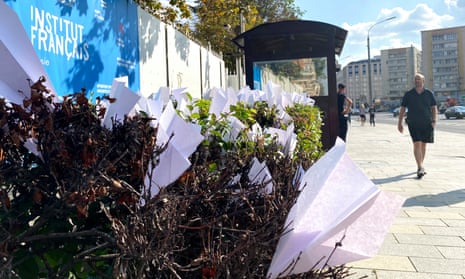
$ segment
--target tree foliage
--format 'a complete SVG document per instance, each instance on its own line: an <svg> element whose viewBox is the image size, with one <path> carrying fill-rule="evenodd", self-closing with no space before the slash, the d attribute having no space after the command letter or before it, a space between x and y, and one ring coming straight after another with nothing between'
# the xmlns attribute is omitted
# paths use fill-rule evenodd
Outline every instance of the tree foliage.
<svg viewBox="0 0 465 279"><path fill-rule="evenodd" d="M239 56L239 52L236 46L233 44L232 39L241 33L241 21L242 23L242 28L246 30L251 28L261 23L259 12L253 3L246 3L246 1L236 0L198 0L194 22L193 36L198 40L210 46L215 51L223 54L223 58L228 69L234 69L235 62L235 58Z"/></svg>
<svg viewBox="0 0 465 279"><path fill-rule="evenodd" d="M240 54L237 46L233 44L232 39L242 33L260 24L268 22L274 22L298 18L302 13L299 8L295 6L294 0L218 0L197 0L196 3L195 23L193 33L195 38L202 42L208 43L214 51L222 52L226 65L230 69L234 69L235 62L235 58Z"/></svg>
<svg viewBox="0 0 465 279"><path fill-rule="evenodd" d="M191 8L188 3L184 0L170 0L168 4L164 4L158 0L134 0L140 7L149 13L155 16L164 22L175 25L180 30L185 33L189 33L189 26L187 20L189 20L192 15Z"/></svg>
<svg viewBox="0 0 465 279"><path fill-rule="evenodd" d="M277 22L285 20L294 20L300 18L303 14L302 10L298 7L295 6L294 0L254 0L256 6L260 16L263 22Z"/></svg>

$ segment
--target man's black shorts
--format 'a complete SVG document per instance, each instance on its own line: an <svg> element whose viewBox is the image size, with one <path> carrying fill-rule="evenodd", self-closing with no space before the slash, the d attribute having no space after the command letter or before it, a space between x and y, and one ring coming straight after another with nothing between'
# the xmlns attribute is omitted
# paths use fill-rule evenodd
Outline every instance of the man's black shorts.
<svg viewBox="0 0 465 279"><path fill-rule="evenodd" d="M433 127L429 124L427 125L408 125L409 132L411 137L414 143L415 142L420 141L426 143L433 143L434 141L434 131Z"/></svg>

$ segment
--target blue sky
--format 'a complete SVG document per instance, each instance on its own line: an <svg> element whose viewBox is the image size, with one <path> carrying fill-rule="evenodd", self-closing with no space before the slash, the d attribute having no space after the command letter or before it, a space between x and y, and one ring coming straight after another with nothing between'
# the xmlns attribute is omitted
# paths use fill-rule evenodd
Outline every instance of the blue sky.
<svg viewBox="0 0 465 279"><path fill-rule="evenodd" d="M349 31L342 52L338 60L344 66L349 62L367 58L367 39L368 29L377 22L395 15L395 19L375 25L370 32L370 48L371 56L379 55L381 49L407 47L412 45L421 50L421 31L460 26L465 26L465 0L430 0L426 1L396 0L381 1L375 0L353 0L349 1L323 0L295 0L295 5L305 12L302 19L323 22L335 25Z"/></svg>

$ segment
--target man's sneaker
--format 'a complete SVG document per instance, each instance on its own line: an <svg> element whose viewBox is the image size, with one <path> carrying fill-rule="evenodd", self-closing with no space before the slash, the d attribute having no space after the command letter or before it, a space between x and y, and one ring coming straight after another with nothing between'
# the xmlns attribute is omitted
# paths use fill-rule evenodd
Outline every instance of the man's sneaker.
<svg viewBox="0 0 465 279"><path fill-rule="evenodd" d="M417 172L417 178L420 179L426 174L426 173L423 167L422 167L418 169Z"/></svg>

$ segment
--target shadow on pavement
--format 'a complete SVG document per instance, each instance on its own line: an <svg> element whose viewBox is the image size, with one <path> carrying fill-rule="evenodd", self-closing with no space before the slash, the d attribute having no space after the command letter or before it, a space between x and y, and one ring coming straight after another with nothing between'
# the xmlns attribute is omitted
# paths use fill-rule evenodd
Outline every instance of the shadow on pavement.
<svg viewBox="0 0 465 279"><path fill-rule="evenodd" d="M372 182L377 185L381 184L385 184L402 180L409 179L416 179L416 176L412 176L412 175L416 175L416 172L410 172L412 173L408 173L399 175L392 177L383 178L377 179L372 179Z"/></svg>
<svg viewBox="0 0 465 279"><path fill-rule="evenodd" d="M435 207L446 206L463 202L465 201L465 189L459 189L461 190L456 190L443 193L435 194L428 194L416 196L407 199L404 204L403 207L418 206Z"/></svg>

